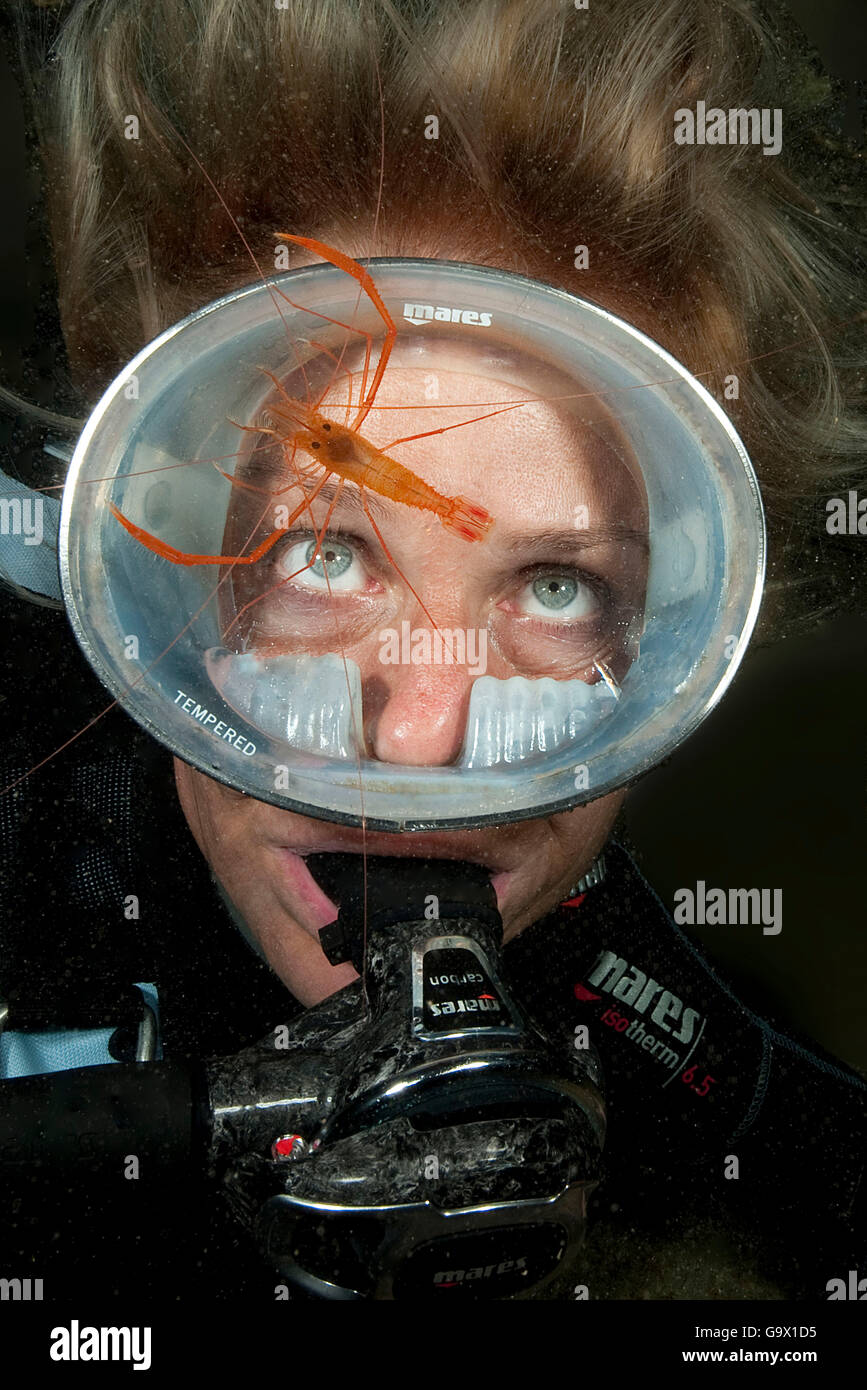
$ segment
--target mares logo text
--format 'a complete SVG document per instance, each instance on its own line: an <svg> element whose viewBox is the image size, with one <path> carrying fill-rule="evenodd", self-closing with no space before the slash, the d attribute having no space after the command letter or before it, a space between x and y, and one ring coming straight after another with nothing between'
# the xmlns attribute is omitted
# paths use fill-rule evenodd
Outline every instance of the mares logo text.
<svg viewBox="0 0 867 1390"><path fill-rule="evenodd" d="M641 1020L615 1016L610 1019L611 1009L602 1016L603 1020L643 1050L649 1052L672 1071L683 1065L683 1056L668 1045L668 1040L688 1047L703 1030L701 1015L694 1008L686 1007L681 999L638 968L609 950L603 950L588 977L587 984L610 994L640 1015L649 1015L649 1022L669 1036L666 1040L649 1033ZM594 997L584 984L575 987L576 998L584 1000Z"/></svg>
<svg viewBox="0 0 867 1390"><path fill-rule="evenodd" d="M699 1015L693 1008L684 1008L683 1001L645 973L611 951L605 950L601 954L588 979L589 984L608 992L639 1014L644 1015L653 1003L650 1021L671 1035L674 1041L687 1045L691 1042ZM678 1030L674 1030L675 1023L679 1023Z"/></svg>
<svg viewBox="0 0 867 1390"><path fill-rule="evenodd" d="M489 312L427 304L405 303L403 317L415 326L423 326L426 322L433 321L456 323L472 326L491 326L492 316Z"/></svg>
<svg viewBox="0 0 867 1390"><path fill-rule="evenodd" d="M516 1259L508 1259L496 1264L464 1270L439 1271L434 1275L433 1284L438 1287L449 1287L470 1281L483 1280L526 1269L526 1257L520 1257Z"/></svg>

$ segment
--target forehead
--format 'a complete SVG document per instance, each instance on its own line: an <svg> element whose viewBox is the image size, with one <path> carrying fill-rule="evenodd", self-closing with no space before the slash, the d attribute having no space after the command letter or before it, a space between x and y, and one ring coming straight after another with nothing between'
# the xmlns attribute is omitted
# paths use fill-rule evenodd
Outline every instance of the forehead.
<svg viewBox="0 0 867 1390"><path fill-rule="evenodd" d="M550 522L553 513L582 504L606 511L627 506L633 523L644 515L645 495L637 460L610 410L588 388L561 373L536 365L530 370L507 357L493 358L424 344L422 351L407 350L394 354L375 394L374 404L359 429L370 442L446 495L469 492L492 511L518 513L529 525ZM349 371L326 390L319 409L342 423L354 420L362 390L362 359L354 359ZM351 399L353 409L341 409Z"/></svg>

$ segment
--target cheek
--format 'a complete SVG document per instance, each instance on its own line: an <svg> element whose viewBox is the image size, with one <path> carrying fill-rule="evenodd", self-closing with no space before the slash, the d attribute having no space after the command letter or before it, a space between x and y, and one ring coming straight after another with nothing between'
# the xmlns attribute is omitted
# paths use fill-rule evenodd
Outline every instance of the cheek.
<svg viewBox="0 0 867 1390"><path fill-rule="evenodd" d="M202 801L198 793L197 783L198 775L178 758L173 758L175 782L181 807L189 827L200 848L204 851L204 826L202 812Z"/></svg>
<svg viewBox="0 0 867 1390"><path fill-rule="evenodd" d="M579 861L587 867L603 848L627 794L624 789L609 794L574 811L561 813L553 817L550 823L552 831L558 843L560 857L564 863L573 864Z"/></svg>
<svg viewBox="0 0 867 1390"><path fill-rule="evenodd" d="M174 763L175 779L181 807L190 829L202 853L214 868L220 857L244 832L244 828L255 805L250 799L231 791L175 758Z"/></svg>

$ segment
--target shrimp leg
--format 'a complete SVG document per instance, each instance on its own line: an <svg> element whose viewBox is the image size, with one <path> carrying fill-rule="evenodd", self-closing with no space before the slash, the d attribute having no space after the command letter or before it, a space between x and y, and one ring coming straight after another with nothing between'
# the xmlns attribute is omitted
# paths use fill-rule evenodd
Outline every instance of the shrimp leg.
<svg viewBox="0 0 867 1390"><path fill-rule="evenodd" d="M210 564L227 565L250 565L260 560L286 532L287 528L297 519L319 492L330 475L327 471L313 490L287 519L285 524L272 532L248 555L200 555L181 551L160 540L128 519L110 500L108 506L113 515L132 536L153 553L178 565L189 566Z"/></svg>
<svg viewBox="0 0 867 1390"><path fill-rule="evenodd" d="M357 431L371 409L388 362L397 333L396 327L369 273L357 262L338 250L314 239L278 233L280 239L293 242L313 251L322 258L353 277L368 296L380 315L386 328L386 334L371 384L363 396L360 408L352 424L352 429ZM364 334L368 341L367 354L369 358L371 342L370 335ZM366 381L367 365L366 361L364 377Z"/></svg>

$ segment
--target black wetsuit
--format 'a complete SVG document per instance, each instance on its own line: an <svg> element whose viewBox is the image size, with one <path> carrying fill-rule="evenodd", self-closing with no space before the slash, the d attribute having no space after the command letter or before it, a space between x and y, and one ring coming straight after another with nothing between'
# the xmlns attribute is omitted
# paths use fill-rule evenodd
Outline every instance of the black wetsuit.
<svg viewBox="0 0 867 1390"><path fill-rule="evenodd" d="M505 948L505 970L518 998L569 1048L577 1026L587 1023L605 1069L608 1128L605 1178L593 1197L586 1259L580 1275L591 1298L771 1296L825 1301L829 1280L867 1271L864 1228L867 1086L856 1074L814 1046L784 1035L741 1004L667 912L621 847L611 844L606 881L532 926ZM55 761L0 800L0 997L11 1001L10 1028L82 1027L121 1021L111 1048L119 1060L129 1058L136 1014L132 981L155 981L159 992L164 1057L223 1055L247 1046L302 1010L234 926L181 814L168 755L116 709ZM71 1183L64 1169L32 1172L23 1164L4 1185L0 1276L43 1277L46 1299L64 1290L175 1299L272 1298L278 1280L233 1224L207 1181L102 1173L96 1151L91 1174ZM9 601L2 685L6 735L0 785L4 786L63 741L109 701L71 643L63 616ZM138 898L138 919L125 918L124 902Z"/></svg>

